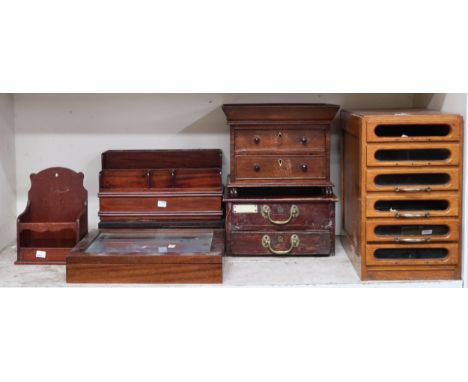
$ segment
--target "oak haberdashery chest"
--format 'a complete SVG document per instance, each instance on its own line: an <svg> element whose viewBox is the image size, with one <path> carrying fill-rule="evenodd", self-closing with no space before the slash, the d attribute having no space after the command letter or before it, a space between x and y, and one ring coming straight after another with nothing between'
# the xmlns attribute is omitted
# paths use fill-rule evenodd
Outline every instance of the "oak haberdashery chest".
<svg viewBox="0 0 468 382"><path fill-rule="evenodd" d="M342 177L342 198L343 208L342 241L348 255L363 280L450 279L460 279L462 176L462 149L463 121L461 116L426 110L381 110L377 111L342 111L341 118L343 133Z"/></svg>

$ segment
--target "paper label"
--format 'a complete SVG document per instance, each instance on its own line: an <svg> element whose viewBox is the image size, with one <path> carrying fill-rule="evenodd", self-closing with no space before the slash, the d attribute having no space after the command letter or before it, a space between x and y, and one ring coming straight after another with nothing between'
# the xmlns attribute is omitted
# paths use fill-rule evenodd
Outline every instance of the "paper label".
<svg viewBox="0 0 468 382"><path fill-rule="evenodd" d="M167 253L167 247L158 247L158 252L161 253Z"/></svg>
<svg viewBox="0 0 468 382"><path fill-rule="evenodd" d="M172 249L176 247L176 245L174 244L169 244L167 248Z"/></svg>
<svg viewBox="0 0 468 382"><path fill-rule="evenodd" d="M36 258L46 258L46 251L37 250L36 253Z"/></svg>
<svg viewBox="0 0 468 382"><path fill-rule="evenodd" d="M425 230L422 230L421 234L424 235L431 235L433 231L431 230L433 229L429 229Z"/></svg>
<svg viewBox="0 0 468 382"><path fill-rule="evenodd" d="M233 207L233 212L237 214L242 213L258 213L258 205L254 204L235 204Z"/></svg>
<svg viewBox="0 0 468 382"><path fill-rule="evenodd" d="M167 201L162 200L158 200L157 205L157 207L164 208L166 208L167 204Z"/></svg>

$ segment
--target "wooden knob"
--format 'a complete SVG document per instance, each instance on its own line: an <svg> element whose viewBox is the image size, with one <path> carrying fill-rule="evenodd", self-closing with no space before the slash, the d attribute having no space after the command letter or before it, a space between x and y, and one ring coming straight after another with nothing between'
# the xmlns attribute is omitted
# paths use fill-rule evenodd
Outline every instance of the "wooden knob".
<svg viewBox="0 0 468 382"><path fill-rule="evenodd" d="M261 143L260 142L260 139L257 135L254 139L254 143L257 144Z"/></svg>
<svg viewBox="0 0 468 382"><path fill-rule="evenodd" d="M254 170L257 172L259 172L261 168L259 164L255 164L254 166Z"/></svg>
<svg viewBox="0 0 468 382"><path fill-rule="evenodd" d="M301 143L305 145L306 144L308 140L307 137L303 136L301 139Z"/></svg>
<svg viewBox="0 0 468 382"><path fill-rule="evenodd" d="M308 168L307 164L303 164L302 163L301 168L305 173L308 169Z"/></svg>

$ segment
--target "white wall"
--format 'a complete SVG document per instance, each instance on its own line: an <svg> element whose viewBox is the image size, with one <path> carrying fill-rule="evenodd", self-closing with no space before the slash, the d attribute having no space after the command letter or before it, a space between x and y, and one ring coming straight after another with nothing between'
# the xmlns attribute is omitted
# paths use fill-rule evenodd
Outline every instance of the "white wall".
<svg viewBox="0 0 468 382"><path fill-rule="evenodd" d="M347 108L412 107L414 95L410 94L19 94L15 96L17 163L17 209L22 210L26 204L30 173L52 166L65 166L85 173L85 185L89 193L89 218L90 228L97 226L98 201L97 196L101 152L110 149L212 148L221 148L224 154L224 175L229 173L229 143L228 126L220 105L224 103L271 102L320 102L335 103ZM336 195L340 192L338 129L335 122L333 130L331 168L332 180L336 186ZM338 204L336 217L340 217L340 208ZM336 232L340 232L339 218Z"/></svg>
<svg viewBox="0 0 468 382"><path fill-rule="evenodd" d="M15 164L15 148L14 125L14 111L13 96L8 94L0 94L0 250L14 240L15 235L16 207L16 182L15 175L16 171Z"/></svg>

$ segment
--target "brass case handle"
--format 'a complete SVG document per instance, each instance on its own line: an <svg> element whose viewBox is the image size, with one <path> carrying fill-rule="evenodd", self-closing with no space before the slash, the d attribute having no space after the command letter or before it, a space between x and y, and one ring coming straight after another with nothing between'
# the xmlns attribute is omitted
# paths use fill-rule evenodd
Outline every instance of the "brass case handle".
<svg viewBox="0 0 468 382"><path fill-rule="evenodd" d="M431 187L415 188L407 188L398 186L393 190L396 192L406 192L410 193L417 192L431 192L432 190L432 188Z"/></svg>
<svg viewBox="0 0 468 382"><path fill-rule="evenodd" d="M290 215L288 219L284 220L275 220L271 218L271 210L269 206L267 205L263 205L261 209L261 213L264 218L269 220L272 224L279 225L285 225L289 223L292 219L298 217L299 215L299 209L297 205L292 205L290 209Z"/></svg>
<svg viewBox="0 0 468 382"><path fill-rule="evenodd" d="M394 213L394 216L397 218L429 218L430 216L430 212L426 211L421 213L403 213L399 211L394 209L390 209L390 212Z"/></svg>
<svg viewBox="0 0 468 382"><path fill-rule="evenodd" d="M264 235L262 238L262 245L264 248L268 248L270 252L276 255L286 255L290 253L293 249L299 246L300 242L299 236L295 234L293 234L290 238L290 247L286 250L276 250L271 247L271 240L269 236L270 235Z"/></svg>
<svg viewBox="0 0 468 382"><path fill-rule="evenodd" d="M406 238L396 237L395 240L395 242L408 243L426 243L431 241L431 239L430 237L422 238Z"/></svg>

